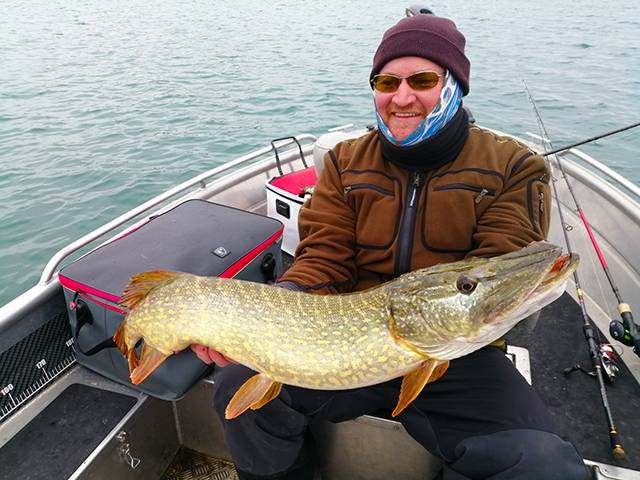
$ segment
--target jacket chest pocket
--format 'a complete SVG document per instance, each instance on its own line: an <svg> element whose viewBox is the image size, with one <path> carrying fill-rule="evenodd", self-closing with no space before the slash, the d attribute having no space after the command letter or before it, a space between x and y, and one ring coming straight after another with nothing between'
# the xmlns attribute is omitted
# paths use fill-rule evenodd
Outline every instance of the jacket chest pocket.
<svg viewBox="0 0 640 480"><path fill-rule="evenodd" d="M360 247L381 249L390 247L394 240L397 233L399 215L401 206L400 197L397 193L398 189L397 182L389 181L382 185L376 183L360 182L347 182L343 188L344 199L349 204L356 214L356 244Z"/></svg>
<svg viewBox="0 0 640 480"><path fill-rule="evenodd" d="M448 183L434 186L428 190L424 214L422 217L421 234L422 243L425 249L441 252L467 252L473 248L473 235L476 230L477 220L492 202L496 195L496 189L491 187L466 183Z"/></svg>

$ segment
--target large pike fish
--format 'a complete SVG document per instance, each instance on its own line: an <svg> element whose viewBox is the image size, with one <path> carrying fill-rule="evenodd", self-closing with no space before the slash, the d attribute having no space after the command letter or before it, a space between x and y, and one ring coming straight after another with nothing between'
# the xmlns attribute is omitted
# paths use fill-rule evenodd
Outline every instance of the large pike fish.
<svg viewBox="0 0 640 480"><path fill-rule="evenodd" d="M251 282L162 271L144 272L133 277L120 302L130 310L115 333L114 340L128 360L131 382L139 384L169 356L194 344L206 345L258 372L238 390L226 408L226 418L235 418L249 408L257 409L277 396L283 384L315 389L336 390L367 386L403 376L399 401L392 415L397 416L420 392L427 383L436 380L445 373L450 360L470 353L498 339L522 319L558 298L564 291L567 279L579 262L575 255L562 255L561 248L545 242L536 242L518 251L491 258L476 258L425 268L403 275L392 281L362 292L334 295L315 295ZM142 338L144 342L140 359L134 346Z"/></svg>

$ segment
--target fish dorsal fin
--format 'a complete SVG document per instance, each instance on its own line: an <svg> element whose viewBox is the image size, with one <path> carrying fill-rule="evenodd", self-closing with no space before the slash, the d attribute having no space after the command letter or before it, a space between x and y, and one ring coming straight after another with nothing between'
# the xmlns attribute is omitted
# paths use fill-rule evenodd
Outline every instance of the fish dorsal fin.
<svg viewBox="0 0 640 480"><path fill-rule="evenodd" d="M185 275L180 272L159 270L143 272L133 275L129 283L125 288L119 303L129 309L133 309L138 303L148 295L151 290L180 276Z"/></svg>
<svg viewBox="0 0 640 480"><path fill-rule="evenodd" d="M263 374L257 374L246 381L238 390L234 395L227 406L225 412L225 419L232 419L237 417L250 408L255 410L260 408L278 396L282 387L282 383L278 382Z"/></svg>
<svg viewBox="0 0 640 480"><path fill-rule="evenodd" d="M446 371L449 365L448 361L444 362L432 359L421 363L416 369L404 376L397 405L392 413L392 417L396 417L418 396L426 384L434 381L440 378Z"/></svg>

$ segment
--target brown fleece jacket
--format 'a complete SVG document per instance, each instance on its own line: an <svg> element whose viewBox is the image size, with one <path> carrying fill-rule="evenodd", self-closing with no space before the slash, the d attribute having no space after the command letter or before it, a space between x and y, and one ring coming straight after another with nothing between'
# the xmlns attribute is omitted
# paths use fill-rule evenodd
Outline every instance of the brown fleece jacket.
<svg viewBox="0 0 640 480"><path fill-rule="evenodd" d="M313 195L300 212L299 223L301 241L296 252L295 262L280 280L321 294L361 290L377 285L407 271L473 256L494 256L521 248L533 241L545 239L548 233L550 208L549 175L544 159L511 138L500 136L470 124L468 140L455 160L436 169L415 173L382 159L378 133L374 131L360 138L340 143L327 155Z"/></svg>

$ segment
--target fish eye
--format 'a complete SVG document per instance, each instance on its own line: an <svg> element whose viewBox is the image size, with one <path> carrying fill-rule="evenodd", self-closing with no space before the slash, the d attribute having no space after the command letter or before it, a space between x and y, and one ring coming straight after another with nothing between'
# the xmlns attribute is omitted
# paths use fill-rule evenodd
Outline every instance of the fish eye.
<svg viewBox="0 0 640 480"><path fill-rule="evenodd" d="M471 294L476 288L479 280L466 276L462 276L457 279L456 286L460 293L467 295Z"/></svg>

